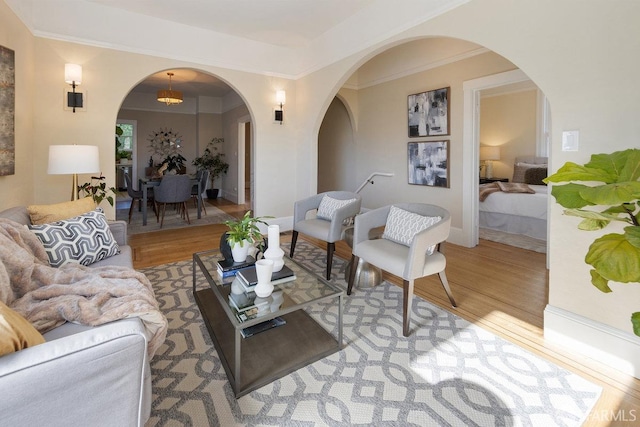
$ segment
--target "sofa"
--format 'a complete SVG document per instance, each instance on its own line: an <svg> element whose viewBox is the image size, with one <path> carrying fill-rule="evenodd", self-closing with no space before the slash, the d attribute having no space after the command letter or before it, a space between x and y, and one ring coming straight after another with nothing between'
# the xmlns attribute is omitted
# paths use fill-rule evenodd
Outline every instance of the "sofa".
<svg viewBox="0 0 640 427"><path fill-rule="evenodd" d="M45 342L0 357L0 426L144 426L150 415L152 393L149 357L147 351L147 339L142 321L137 317L114 321L94 327L67 322L43 334ZM127 224L123 221L109 222L109 227L120 249L120 253L95 263L89 267L113 265L133 267L131 247L127 245ZM32 223L26 207L14 207L0 213L0 218L6 218L24 225Z"/></svg>

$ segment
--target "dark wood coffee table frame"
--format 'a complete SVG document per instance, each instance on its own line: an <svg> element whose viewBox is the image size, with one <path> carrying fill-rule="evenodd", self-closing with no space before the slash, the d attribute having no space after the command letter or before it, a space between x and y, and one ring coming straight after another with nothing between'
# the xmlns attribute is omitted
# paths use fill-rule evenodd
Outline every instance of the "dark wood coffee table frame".
<svg viewBox="0 0 640 427"><path fill-rule="evenodd" d="M207 251L193 254L193 294L236 397L238 398L292 372L338 351L343 347L343 291L325 280L305 267L288 258L284 261L295 271L298 278L295 282L291 282L286 286L295 287L297 282L303 280L317 280L317 286L323 287L324 295L301 302L294 301L284 292L285 302L280 309L258 318L243 322L238 321L228 303L230 284L221 284L216 273L214 260L223 258L218 251ZM338 299L338 319L337 338L320 325L306 312L303 308L331 299ZM275 318L280 317L286 320L286 324L257 334L243 339L241 329ZM210 286L201 290L196 288L198 271L202 273Z"/></svg>

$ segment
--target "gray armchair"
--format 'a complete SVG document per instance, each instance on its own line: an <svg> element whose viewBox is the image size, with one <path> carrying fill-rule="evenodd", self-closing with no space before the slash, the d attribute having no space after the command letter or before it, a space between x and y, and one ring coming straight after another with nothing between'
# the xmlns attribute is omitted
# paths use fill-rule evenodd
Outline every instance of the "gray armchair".
<svg viewBox="0 0 640 427"><path fill-rule="evenodd" d="M143 190L134 190L131 178L128 173L124 173L128 196L132 199L129 211L128 221L131 223L132 213L136 200L138 201L138 206L140 211L141 204L143 200ZM151 188L148 195L148 199L147 203L151 203L153 209L157 217L157 214L153 200L153 192Z"/></svg>
<svg viewBox="0 0 640 427"><path fill-rule="evenodd" d="M352 257L352 267L361 259L403 279L404 302L403 309L403 334L408 337L410 329L410 317L414 285L416 279L437 273L452 306L457 307L445 274L446 258L440 251L441 245L449 236L451 219L448 211L438 206L415 203L399 203L370 211L357 216L355 220ZM393 206L401 209L399 216L394 213L394 217L402 219L393 221L395 227L403 236L394 236L388 221ZM369 240L369 230L385 226L385 232L382 239ZM348 284L347 295L351 294L355 276L356 268L351 268ZM442 218L434 224L429 225L430 220L435 217ZM418 232L411 229L419 230L421 226L427 227ZM402 220L407 221L403 226L399 226Z"/></svg>
<svg viewBox="0 0 640 427"><path fill-rule="evenodd" d="M199 184L192 185L191 196L194 200L194 204L196 207L199 202L206 216L207 213L205 204L202 196L202 192L204 192L211 173L207 170L199 170L196 175L196 179L198 180Z"/></svg>
<svg viewBox="0 0 640 427"><path fill-rule="evenodd" d="M289 257L293 258L297 238L299 233L327 242L327 256L326 279L330 280L333 255L335 249L335 242L344 239L344 232L347 227L344 222L358 214L361 207L361 196L356 193L344 191L332 191L318 194L296 202L294 206L294 223ZM318 208L318 212L314 218L305 219L308 212Z"/></svg>
<svg viewBox="0 0 640 427"><path fill-rule="evenodd" d="M154 189L154 199L156 203L160 203L163 205L160 223L160 228L162 228L167 203L176 204L180 205L181 216L184 218L186 214L186 221L190 224L186 202L190 200L191 196L191 189L192 185L189 176L185 175L166 175L163 178L159 186Z"/></svg>

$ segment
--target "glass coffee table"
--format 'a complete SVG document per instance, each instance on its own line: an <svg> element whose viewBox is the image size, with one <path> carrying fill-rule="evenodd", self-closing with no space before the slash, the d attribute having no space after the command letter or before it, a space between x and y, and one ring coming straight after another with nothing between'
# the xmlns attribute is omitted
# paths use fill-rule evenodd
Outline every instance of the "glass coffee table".
<svg viewBox="0 0 640 427"><path fill-rule="evenodd" d="M293 260L285 257L285 264L295 272L296 280L276 285L272 296L261 302L258 317L241 321L230 298L233 286L234 293L238 293L237 283L232 286L233 278L221 279L217 272L217 261L223 258L218 249L193 254L193 293L209 333L223 365L236 397L240 397L296 370L336 352L343 347L343 290L330 283ZM333 301L337 306L337 313L324 317L334 320L329 332L307 313L306 308L325 301ZM247 328L273 320L285 320L285 324L245 337ZM200 275L205 276L208 287L197 286Z"/></svg>

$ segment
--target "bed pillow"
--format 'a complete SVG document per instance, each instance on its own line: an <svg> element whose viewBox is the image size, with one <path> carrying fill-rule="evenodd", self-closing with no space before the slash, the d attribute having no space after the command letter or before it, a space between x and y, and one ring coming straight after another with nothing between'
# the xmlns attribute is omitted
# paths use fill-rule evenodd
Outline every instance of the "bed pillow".
<svg viewBox="0 0 640 427"><path fill-rule="evenodd" d="M497 182L498 186L502 192L513 193L528 193L535 194L535 191L526 184L522 183L511 183Z"/></svg>
<svg viewBox="0 0 640 427"><path fill-rule="evenodd" d="M0 301L0 356L18 351L28 347L34 346L45 342L43 336L21 315Z"/></svg>
<svg viewBox="0 0 640 427"><path fill-rule="evenodd" d="M514 172L512 182L519 183L525 183L525 174L528 169L545 167L548 165L517 162L514 167Z"/></svg>
<svg viewBox="0 0 640 427"><path fill-rule="evenodd" d="M96 207L92 197L86 197L79 200L47 205L31 205L27 207L32 225L39 225L72 218L95 209Z"/></svg>
<svg viewBox="0 0 640 427"><path fill-rule="evenodd" d="M547 185L542 181L548 176L548 169L545 167L538 167L536 168L530 168L525 171L524 180L524 184L537 185Z"/></svg>
<svg viewBox="0 0 640 427"><path fill-rule="evenodd" d="M410 246L415 235L443 219L439 216L431 217L410 212L395 206L391 206L382 237L386 239L406 246ZM427 255L431 255L435 249L434 245L427 250Z"/></svg>
<svg viewBox="0 0 640 427"><path fill-rule="evenodd" d="M104 214L100 207L95 210L70 219L41 225L33 225L28 227L33 231L43 244L51 266L58 267L68 263L78 263L86 266L118 254L120 249L112 234Z"/></svg>
<svg viewBox="0 0 640 427"><path fill-rule="evenodd" d="M336 210L337 210L356 201L355 198L343 200L333 198L327 195L324 195L319 205L316 217L318 218L331 221L335 215Z"/></svg>

